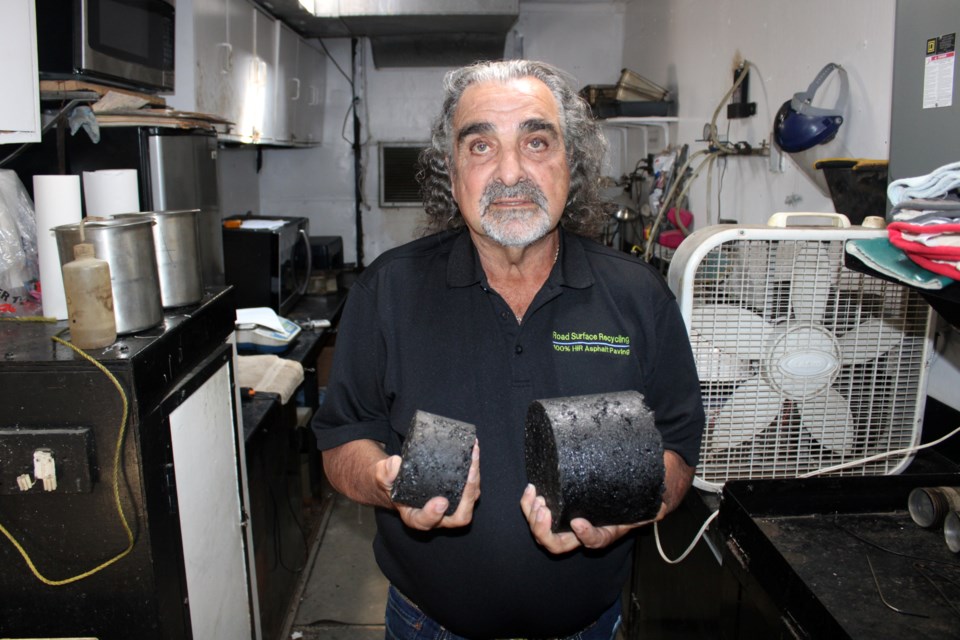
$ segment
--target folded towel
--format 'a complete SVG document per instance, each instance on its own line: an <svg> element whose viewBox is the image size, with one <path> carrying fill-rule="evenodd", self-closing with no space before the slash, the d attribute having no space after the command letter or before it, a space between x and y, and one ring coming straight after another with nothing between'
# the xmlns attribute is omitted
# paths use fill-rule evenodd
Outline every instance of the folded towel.
<svg viewBox="0 0 960 640"><path fill-rule="evenodd" d="M934 273L956 280L960 279L960 262L954 261L939 260L929 259L923 256L918 255L914 255L907 253L908 257L919 266L924 268Z"/></svg>
<svg viewBox="0 0 960 640"><path fill-rule="evenodd" d="M908 210L935 211L960 211L960 196L954 195L954 193L949 193L941 197L931 198L917 198L905 199L898 204L895 211Z"/></svg>
<svg viewBox="0 0 960 640"><path fill-rule="evenodd" d="M891 278L922 289L933 290L938 290L952 283L951 277L938 274L920 266L915 262L903 251L891 245L889 238L880 238L858 239L850 240L845 243L846 252L857 258L867 266L878 272Z"/></svg>
<svg viewBox="0 0 960 640"><path fill-rule="evenodd" d="M960 187L960 162L955 162L938 168L929 174L925 175L894 180L887 186L887 196L890 202L895 206L908 199L923 198L933 198L946 195L952 190Z"/></svg>
<svg viewBox="0 0 960 640"><path fill-rule="evenodd" d="M901 222L908 222L914 224L960 224L960 210L956 211L955 216L951 216L945 215L949 212L937 211L911 211L899 210L892 216L894 221Z"/></svg>
<svg viewBox="0 0 960 640"><path fill-rule="evenodd" d="M960 247L954 240L960 230L960 224L918 225L900 222L893 222L888 225L887 229L890 242L895 246L905 251L911 258L915 255L921 255L928 259L953 261L960 260Z"/></svg>
<svg viewBox="0 0 960 640"><path fill-rule="evenodd" d="M304 379L304 373L302 365L297 361L286 359L271 354L262 355L238 356L238 382L241 387L249 387L259 392L279 393L283 405L288 402Z"/></svg>

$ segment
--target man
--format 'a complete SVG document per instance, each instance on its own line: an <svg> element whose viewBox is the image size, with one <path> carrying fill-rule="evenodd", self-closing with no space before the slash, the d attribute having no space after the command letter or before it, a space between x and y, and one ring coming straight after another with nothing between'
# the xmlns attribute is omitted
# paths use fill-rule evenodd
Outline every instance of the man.
<svg viewBox="0 0 960 640"><path fill-rule="evenodd" d="M387 638L498 638L543 637L612 638L619 623L619 595L629 572L634 529L648 523L595 527L583 519L573 519L570 532L552 533L550 512L524 475L524 426L527 408L532 400L636 389L643 393L654 414L665 445L666 490L657 520L676 507L691 484L704 420L694 363L676 302L657 272L643 262L582 237L601 223L596 184L606 144L587 108L559 71L540 62L511 61L481 64L450 72L445 79L446 96L430 148L422 157L426 212L442 231L385 253L364 272L351 290L340 326L331 379L315 428L328 478L336 489L356 501L375 506L378 531L374 547L379 566L391 583L386 618ZM390 496L404 436L417 409L476 425L478 442L460 503L448 517L446 498L434 497L421 508L392 503ZM563 349L564 334L601 332L630 346L612 353Z"/></svg>

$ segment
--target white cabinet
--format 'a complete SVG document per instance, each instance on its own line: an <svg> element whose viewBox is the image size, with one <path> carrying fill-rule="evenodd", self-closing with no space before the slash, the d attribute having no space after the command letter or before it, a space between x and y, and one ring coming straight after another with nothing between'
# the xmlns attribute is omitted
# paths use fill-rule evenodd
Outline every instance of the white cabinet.
<svg viewBox="0 0 960 640"><path fill-rule="evenodd" d="M244 110L244 122L239 133L243 142L272 142L276 140L275 97L278 89L276 64L278 31L276 20L260 10L253 7L253 17L254 33L252 55L253 59L247 83Z"/></svg>
<svg viewBox="0 0 960 640"><path fill-rule="evenodd" d="M249 0L179 0L177 16L177 84L175 94L167 98L168 104L180 110L206 113L227 120L220 137L229 141L286 145L319 143L322 136L322 119L326 62L322 53L308 44L295 32L258 8Z"/></svg>
<svg viewBox="0 0 960 640"><path fill-rule="evenodd" d="M326 56L284 25L278 25L279 36L277 64L277 80L278 86L275 115L277 142L298 145L318 144L322 141L323 119L323 105L325 97Z"/></svg>
<svg viewBox="0 0 960 640"><path fill-rule="evenodd" d="M270 134L267 120L273 107L272 98L275 50L275 20L245 0L180 0L177 7L177 73L175 94L167 98L167 104L179 110L209 114L227 121L222 138L238 142L259 142L269 140Z"/></svg>
<svg viewBox="0 0 960 640"><path fill-rule="evenodd" d="M325 53L304 40L299 40L298 67L301 81L299 103L294 115L295 142L307 144L321 144L323 135L323 123L326 83L326 72L327 62Z"/></svg>
<svg viewBox="0 0 960 640"><path fill-rule="evenodd" d="M277 85L278 89L275 94L275 134L278 141L293 141L296 137L295 126L293 122L295 113L300 101L303 87L298 68L298 49L300 45L300 37L286 25L278 24L278 50L276 67L277 71Z"/></svg>
<svg viewBox="0 0 960 640"><path fill-rule="evenodd" d="M248 0L180 0L177 5L176 80L175 93L165 99L170 106L182 111L205 113L227 121L225 128L227 137L237 139L248 126L246 86L248 78L252 75L254 43L254 9Z"/></svg>
<svg viewBox="0 0 960 640"><path fill-rule="evenodd" d="M22 143L39 141L41 133L36 38L36 18L33 0L3 0L0 4L0 73L4 86L3 98L0 102L0 143Z"/></svg>

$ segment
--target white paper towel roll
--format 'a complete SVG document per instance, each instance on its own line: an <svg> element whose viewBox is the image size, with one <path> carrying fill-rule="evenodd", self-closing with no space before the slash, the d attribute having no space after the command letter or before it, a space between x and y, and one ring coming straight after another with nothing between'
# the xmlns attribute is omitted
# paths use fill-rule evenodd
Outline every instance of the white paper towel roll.
<svg viewBox="0 0 960 640"><path fill-rule="evenodd" d="M78 223L82 217L81 209L80 178L75 175L37 175L33 177L34 201L37 226L37 239L43 315L64 320L68 317L56 236L52 230L56 226Z"/></svg>
<svg viewBox="0 0 960 640"><path fill-rule="evenodd" d="M83 172L83 188L86 216L108 216L120 213L134 213L140 211L138 176L136 169L115 169L111 170L87 171Z"/></svg>

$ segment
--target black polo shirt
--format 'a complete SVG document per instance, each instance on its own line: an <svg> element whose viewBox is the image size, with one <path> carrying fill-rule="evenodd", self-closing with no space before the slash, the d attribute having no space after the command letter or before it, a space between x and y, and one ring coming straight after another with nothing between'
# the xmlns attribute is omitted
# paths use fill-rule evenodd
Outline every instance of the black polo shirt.
<svg viewBox="0 0 960 640"><path fill-rule="evenodd" d="M677 452L693 467L697 463L704 418L697 375L679 307L660 275L647 263L562 230L559 260L519 325L506 302L490 287L467 231L431 235L382 254L362 275L351 289L340 323L330 381L314 426L321 450L366 437L386 444L388 454L397 454L416 409L475 424L480 448L481 492L472 524L463 530L414 531L405 527L395 511L377 509L378 532L374 545L377 560L386 577L427 614L458 635L474 638L568 635L590 624L615 600L628 576L633 535L601 551L579 550L556 557L535 543L518 503L527 482L524 461L524 420L532 400L635 389L643 393L654 414L666 448Z"/></svg>

